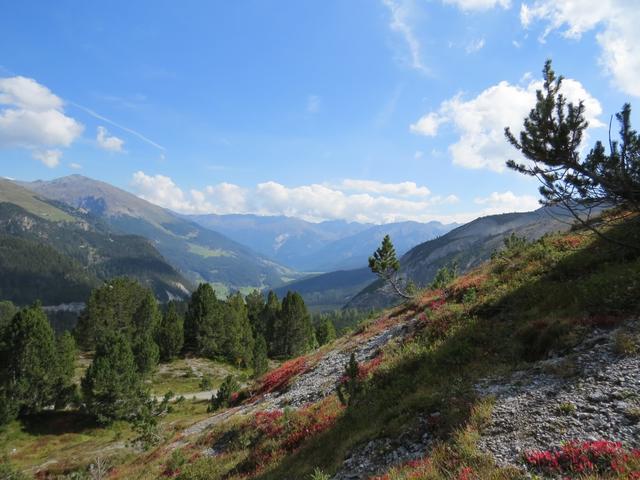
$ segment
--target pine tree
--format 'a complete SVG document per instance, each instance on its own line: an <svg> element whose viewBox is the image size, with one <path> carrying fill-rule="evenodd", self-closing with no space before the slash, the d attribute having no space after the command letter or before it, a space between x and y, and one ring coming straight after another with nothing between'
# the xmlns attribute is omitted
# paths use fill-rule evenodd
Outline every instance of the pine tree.
<svg viewBox="0 0 640 480"><path fill-rule="evenodd" d="M77 352L75 338L67 331L60 335L57 339L57 379L55 405L57 409L61 409L67 406L71 402L75 401L77 396L77 389L73 382Z"/></svg>
<svg viewBox="0 0 640 480"><path fill-rule="evenodd" d="M223 382L215 395L211 397L210 405L208 409L210 411L215 411L219 409L228 407L231 403L233 394L239 390L240 386L233 376L228 375Z"/></svg>
<svg viewBox="0 0 640 480"><path fill-rule="evenodd" d="M245 300L247 307L249 321L255 335L260 334L264 336L266 335L266 326L262 320L262 312L265 306L265 300L263 294L258 290L254 290L246 296Z"/></svg>
<svg viewBox="0 0 640 480"><path fill-rule="evenodd" d="M345 367L345 371L343 379L337 386L337 394L341 403L346 406L349 406L354 404L362 390L362 385L359 379L359 366L354 353L351 353L350 359L348 363Z"/></svg>
<svg viewBox="0 0 640 480"><path fill-rule="evenodd" d="M251 326L249 322L247 308L241 295L237 293L228 297L225 307L225 319L224 323L226 340L224 348L224 356L231 362L237 365L250 365L253 352L254 341Z"/></svg>
<svg viewBox="0 0 640 480"><path fill-rule="evenodd" d="M132 349L138 371L142 376L150 374L159 362L159 348L155 341L156 332L161 319L161 315L156 301L150 291L143 298L138 308L132 318Z"/></svg>
<svg viewBox="0 0 640 480"><path fill-rule="evenodd" d="M324 345L333 341L336 337L336 332L335 327L333 323L330 318L327 317L322 319L319 323L316 328L316 338L319 344L320 345Z"/></svg>
<svg viewBox="0 0 640 480"><path fill-rule="evenodd" d="M265 340L267 341L268 349L270 355L275 355L275 352L280 349L279 341L275 334L276 324L277 324L281 309L281 304L275 292L269 291L266 302L260 316L260 321L265 330Z"/></svg>
<svg viewBox="0 0 640 480"><path fill-rule="evenodd" d="M576 219L605 239L637 249L639 245L613 240L582 217L593 208L620 206L640 213L640 135L631 128L631 107L626 103L616 117L620 125L620 141L609 140L609 154L599 140L585 157L581 159L582 142L588 123L585 117L585 106L583 100L577 104L569 103L561 91L563 79L552 70L551 60L547 60L543 69L544 84L542 89L536 92L537 101L535 106L524 120L523 129L517 138L507 126L504 133L507 139L529 162L525 165L510 159L507 163L508 167L523 174L536 177L541 183L540 190L543 205L561 205L571 212Z"/></svg>
<svg viewBox="0 0 640 480"><path fill-rule="evenodd" d="M258 334L255 340L252 363L253 373L254 377L258 377L265 373L268 369L267 344L265 339L262 335Z"/></svg>
<svg viewBox="0 0 640 480"><path fill-rule="evenodd" d="M380 246L368 260L370 270L386 282L392 286L396 294L406 299L413 298L408 293L401 290L398 275L400 267L400 263L396 256L396 252L389 235L385 235Z"/></svg>
<svg viewBox="0 0 640 480"><path fill-rule="evenodd" d="M204 355L213 358L223 354L225 335L223 322L224 306L216 297L215 293L210 284L202 283L192 294L185 317L184 328L185 335L184 346L185 350Z"/></svg>
<svg viewBox="0 0 640 480"><path fill-rule="evenodd" d="M314 332L311 324L310 317L303 299L297 292L288 292L283 300L281 311L277 319L274 335L277 340L278 350L276 350L276 355L287 358L298 356L312 348L315 340Z"/></svg>
<svg viewBox="0 0 640 480"><path fill-rule="evenodd" d="M184 328L183 321L178 314L177 308L175 302L171 301L168 305L157 332L157 341L160 351L160 356L161 360L167 362L177 357L182 348L184 340Z"/></svg>
<svg viewBox="0 0 640 480"><path fill-rule="evenodd" d="M90 349L95 348L97 340L106 333L116 331L123 333L131 340L135 332L133 321L133 317L143 301L147 296L152 294L149 290L136 281L125 277L113 279L92 291L85 310L79 318L75 331L78 342L83 348Z"/></svg>
<svg viewBox="0 0 640 480"><path fill-rule="evenodd" d="M12 319L18 310L15 306L11 301L1 301L0 304L0 352L4 349L3 345L4 345L5 330L6 330Z"/></svg>
<svg viewBox="0 0 640 480"><path fill-rule="evenodd" d="M59 380L57 350L53 331L41 306L37 304L31 307L25 308L16 313L5 331L5 345L2 357L3 362L2 371L2 396L6 398L12 412L32 413L37 412L53 404L56 396L56 387Z"/></svg>
<svg viewBox="0 0 640 480"><path fill-rule="evenodd" d="M107 332L97 346L94 358L82 381L82 389L87 411L96 418L99 423L108 424L115 420L132 418L136 414L138 406L144 398L141 381L129 340L124 334L113 332Z"/></svg>

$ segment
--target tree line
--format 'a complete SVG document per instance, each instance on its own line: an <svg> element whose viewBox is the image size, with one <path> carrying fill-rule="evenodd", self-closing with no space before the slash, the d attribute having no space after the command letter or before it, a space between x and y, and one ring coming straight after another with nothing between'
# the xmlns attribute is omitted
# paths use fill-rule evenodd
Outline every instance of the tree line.
<svg viewBox="0 0 640 480"><path fill-rule="evenodd" d="M0 302L0 424L22 415L38 412L48 408L65 408L70 405L79 406L103 424L120 419L133 419L149 408L149 394L144 384L159 362L168 362L181 355L196 355L227 362L239 367L252 369L256 377L267 371L269 358L285 359L300 355L335 338L335 328L328 318L313 328L310 315L301 296L291 291L281 300L271 291L266 297L257 290L244 297L238 292L224 300L218 299L210 284L200 284L187 302L172 301L162 308L151 291L133 279L123 277L114 279L91 291L86 307L79 317L72 336L68 331L56 336L39 303L19 310L10 302ZM79 390L73 381L77 348L94 352L92 362L81 380Z"/></svg>

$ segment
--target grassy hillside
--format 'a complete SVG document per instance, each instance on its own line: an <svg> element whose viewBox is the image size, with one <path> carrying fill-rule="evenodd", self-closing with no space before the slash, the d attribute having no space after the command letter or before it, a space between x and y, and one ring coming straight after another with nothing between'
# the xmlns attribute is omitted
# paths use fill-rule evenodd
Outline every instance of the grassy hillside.
<svg viewBox="0 0 640 480"><path fill-rule="evenodd" d="M596 328L608 329L637 320L640 309L640 251L617 247L580 228L566 234L547 235L532 243L516 244L439 291L424 291L415 300L386 312L351 335L305 357L294 359L268 374L244 395L250 397L242 404L208 418L201 410L178 407L179 422L174 413L162 422L165 442L147 453L137 453L119 445L108 457L114 469L110 478L248 479L321 479L349 468L348 457L355 454L356 462L375 462L386 457L388 450L405 459L407 441L424 446L417 457L380 477L384 479L517 479L526 474L513 468L499 467L493 458L478 446L492 413L492 399L481 396L475 386L485 378L499 383L513 370L537 371L545 365L547 375L579 381L569 353ZM357 393L350 407L342 407L329 387L321 386L333 357L343 365L350 351L359 351L377 341L382 349L360 365ZM640 223L636 220L612 226L607 235L640 245ZM620 355L637 355L640 350L640 338L620 333ZM41 447L21 439L21 451L30 450L30 457L15 456L24 468ZM65 435L66 442L74 442L76 453L83 451L77 436L89 431L81 427ZM124 432L100 446L106 452L129 434ZM627 478L605 468L597 478ZM307 400L306 392L310 385L320 393ZM640 468L631 455L624 468ZM560 358L560 362L535 363L546 358ZM83 467L77 463L66 465L67 471ZM87 452L95 452L95 444L87 441ZM310 384L302 378L311 375L317 383ZM614 436L618 425L611 424L609 431ZM44 467L60 473L58 466ZM90 438L104 438L100 431Z"/></svg>
<svg viewBox="0 0 640 480"><path fill-rule="evenodd" d="M453 230L440 237L423 243L411 249L400 258L402 276L409 279L419 286L428 285L441 267L457 264L459 272L466 272L488 259L494 251L502 247L503 237L514 234L532 241L548 233L567 230L571 224L566 214L556 209L543 208L532 212L500 214L480 218ZM383 288L384 284L377 280L366 287L346 305L350 308L378 308L387 307L398 302L398 298L394 293Z"/></svg>

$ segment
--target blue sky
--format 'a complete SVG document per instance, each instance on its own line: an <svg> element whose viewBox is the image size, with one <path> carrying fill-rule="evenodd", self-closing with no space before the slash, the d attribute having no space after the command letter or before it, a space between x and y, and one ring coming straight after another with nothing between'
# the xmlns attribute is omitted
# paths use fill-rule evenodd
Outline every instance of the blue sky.
<svg viewBox="0 0 640 480"><path fill-rule="evenodd" d="M502 126L517 126L530 107L544 60L552 57L556 70L568 78L567 94L587 101L592 126L589 142L605 137L609 115L640 95L640 59L637 2L630 0L534 0L527 2L503 0L457 0L187 1L110 2L98 8L95 3L75 1L41 2L3 2L0 26L0 175L24 180L45 179L76 173L107 181L169 208L187 212L286 214L316 220L335 218L379 222L408 219L463 221L482 214L535 208L536 183L502 168L504 161L514 155L502 138Z"/></svg>

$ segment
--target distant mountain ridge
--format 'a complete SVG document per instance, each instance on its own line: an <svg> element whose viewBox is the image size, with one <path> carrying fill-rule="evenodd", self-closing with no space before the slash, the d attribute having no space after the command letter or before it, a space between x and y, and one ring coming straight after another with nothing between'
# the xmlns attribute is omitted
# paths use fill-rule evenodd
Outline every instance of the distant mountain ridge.
<svg viewBox="0 0 640 480"><path fill-rule="evenodd" d="M361 268L366 265L367 259L385 234L390 234L400 255L414 246L450 231L457 224L445 225L438 222L421 223L408 221L378 225L337 220L314 223L295 218L283 216L262 216L246 214L222 215L209 214L186 216L203 226L219 232L241 243L247 244L252 249L300 271L319 272Z"/></svg>
<svg viewBox="0 0 640 480"><path fill-rule="evenodd" d="M49 181L23 182L23 186L43 197L66 203L98 217L112 228L121 233L139 235L149 239L166 259L193 283L204 281L211 283L222 294L232 290L248 291L255 288L274 287L300 277L296 272L261 255L219 233L203 227L194 222L109 184L78 175L72 175Z"/></svg>
<svg viewBox="0 0 640 480"><path fill-rule="evenodd" d="M559 208L545 207L531 212L498 214L482 217L459 227L440 237L423 243L413 248L400 258L402 277L409 279L419 286L424 286L432 281L437 271L444 266L456 263L460 272L466 272L489 258L494 251L501 248L505 237L515 234L531 241L539 238L548 233L568 230L572 224L560 218L563 212ZM366 309L387 307L398 301L397 297L385 287L381 281L377 281L368 286L347 303L346 307Z"/></svg>
<svg viewBox="0 0 640 480"><path fill-rule="evenodd" d="M19 304L26 304L38 300L48 305L86 301L90 290L102 281L115 276L129 275L151 288L159 299L181 298L189 294L190 285L160 254L148 240L140 236L116 234L98 220L65 204L50 202L7 180L0 179L0 273L0 298L9 299Z"/></svg>

